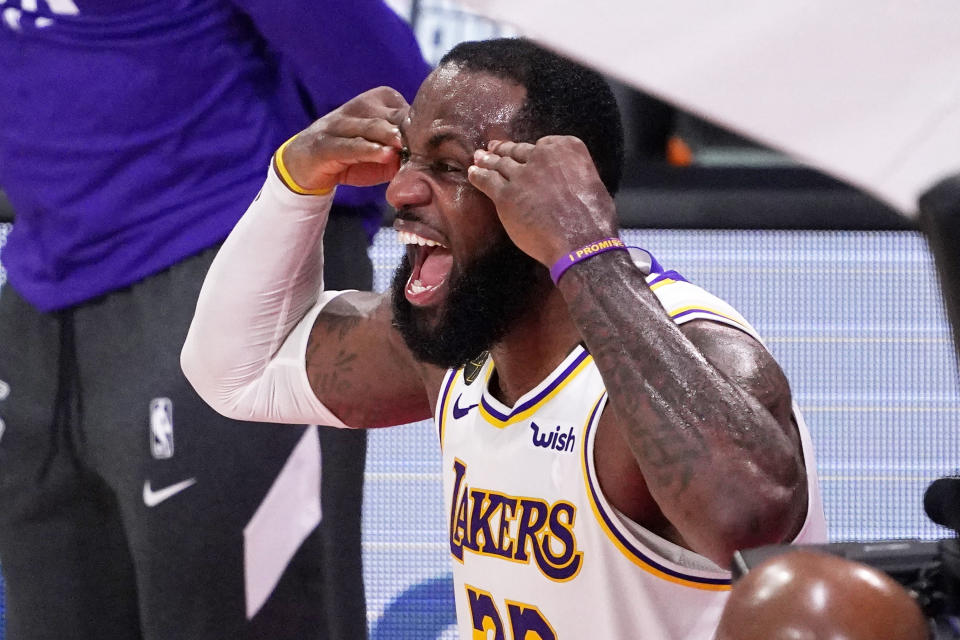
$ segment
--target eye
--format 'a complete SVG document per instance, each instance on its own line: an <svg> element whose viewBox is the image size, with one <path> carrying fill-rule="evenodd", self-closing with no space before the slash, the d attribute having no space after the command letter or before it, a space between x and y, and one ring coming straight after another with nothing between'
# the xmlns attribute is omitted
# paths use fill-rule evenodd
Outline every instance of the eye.
<svg viewBox="0 0 960 640"><path fill-rule="evenodd" d="M458 165L440 160L438 160L431 163L431 167L435 172L442 173L460 172L463 169Z"/></svg>
<svg viewBox="0 0 960 640"><path fill-rule="evenodd" d="M410 150L406 147L402 147L398 152L400 163L401 165L406 164L410 160L411 154Z"/></svg>

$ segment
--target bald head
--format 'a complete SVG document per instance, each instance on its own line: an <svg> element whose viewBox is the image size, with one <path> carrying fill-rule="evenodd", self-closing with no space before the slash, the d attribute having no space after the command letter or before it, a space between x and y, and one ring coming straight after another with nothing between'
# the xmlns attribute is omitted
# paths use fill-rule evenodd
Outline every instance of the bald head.
<svg viewBox="0 0 960 640"><path fill-rule="evenodd" d="M749 573L735 585L721 619L715 640L929 640L928 623L916 602L902 587L887 575L871 567L835 556L807 551L793 551L767 560Z"/></svg>

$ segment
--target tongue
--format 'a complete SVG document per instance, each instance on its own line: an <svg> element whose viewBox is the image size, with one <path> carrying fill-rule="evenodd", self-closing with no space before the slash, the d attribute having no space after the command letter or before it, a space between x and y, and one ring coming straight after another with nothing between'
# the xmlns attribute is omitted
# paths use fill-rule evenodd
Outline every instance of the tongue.
<svg viewBox="0 0 960 640"><path fill-rule="evenodd" d="M440 284L447 276L452 266L452 256L447 249L436 248L428 252L424 258L419 271L419 278L423 286L433 287Z"/></svg>

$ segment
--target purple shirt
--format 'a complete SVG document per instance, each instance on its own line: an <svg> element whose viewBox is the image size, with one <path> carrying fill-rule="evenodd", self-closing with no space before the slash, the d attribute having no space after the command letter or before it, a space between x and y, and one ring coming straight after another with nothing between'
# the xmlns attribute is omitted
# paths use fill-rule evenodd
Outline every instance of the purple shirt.
<svg viewBox="0 0 960 640"><path fill-rule="evenodd" d="M428 71L408 25L379 0L45 0L34 14L6 6L0 25L0 179L17 217L2 256L10 284L42 311L66 307L138 281L223 240L262 185L272 152L281 142L324 113L369 88L385 84L401 91L410 100ZM340 188L337 201L364 208L371 226L379 224L381 189Z"/></svg>

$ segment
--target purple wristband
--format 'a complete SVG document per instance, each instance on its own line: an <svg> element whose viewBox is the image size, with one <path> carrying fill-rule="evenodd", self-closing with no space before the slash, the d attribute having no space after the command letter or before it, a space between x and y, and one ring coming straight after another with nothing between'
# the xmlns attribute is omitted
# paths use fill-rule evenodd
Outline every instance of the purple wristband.
<svg viewBox="0 0 960 640"><path fill-rule="evenodd" d="M573 265L595 256L609 251L620 250L628 251L624 242L617 237L610 237L587 245L573 251L557 260L550 270L551 277L556 285L559 281L560 277Z"/></svg>

